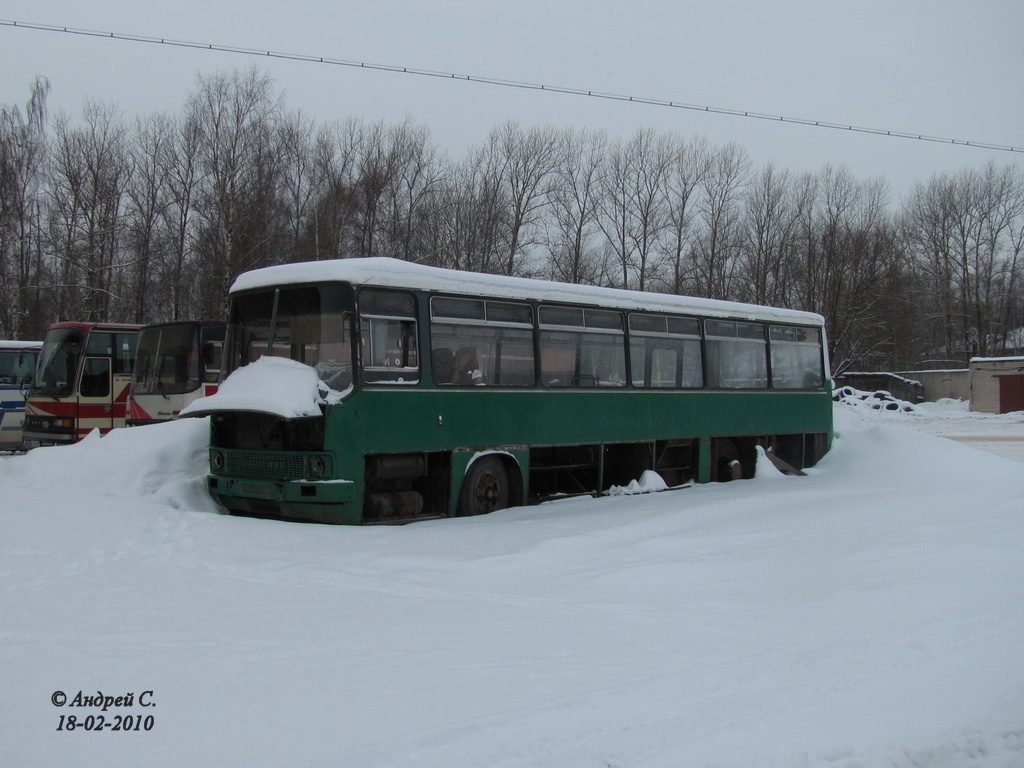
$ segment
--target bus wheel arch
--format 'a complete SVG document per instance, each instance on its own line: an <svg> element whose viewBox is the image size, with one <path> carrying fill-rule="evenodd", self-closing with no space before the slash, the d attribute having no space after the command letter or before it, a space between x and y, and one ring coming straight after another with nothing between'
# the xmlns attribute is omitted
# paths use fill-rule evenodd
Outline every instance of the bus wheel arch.
<svg viewBox="0 0 1024 768"><path fill-rule="evenodd" d="M456 516L470 516L484 514L523 504L522 473L517 459L508 453L495 451L477 455L469 463L464 474L459 494L456 512Z"/></svg>

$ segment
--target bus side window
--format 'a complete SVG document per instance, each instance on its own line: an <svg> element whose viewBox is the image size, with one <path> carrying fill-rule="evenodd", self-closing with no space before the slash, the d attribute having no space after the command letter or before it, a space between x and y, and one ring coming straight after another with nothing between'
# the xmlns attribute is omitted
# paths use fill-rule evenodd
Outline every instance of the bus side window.
<svg viewBox="0 0 1024 768"><path fill-rule="evenodd" d="M431 355L434 383L441 385L474 386L492 383L497 349L497 328L472 328L462 325L435 323L432 327Z"/></svg>
<svg viewBox="0 0 1024 768"><path fill-rule="evenodd" d="M578 386L624 386L626 382L624 344L622 335L611 335L588 332L580 335L580 344L579 355L580 363L574 384Z"/></svg>
<svg viewBox="0 0 1024 768"><path fill-rule="evenodd" d="M417 341L416 300L411 292L376 289L365 289L360 292L357 300L359 307L360 356L362 379L369 383L409 385L419 383L419 353Z"/></svg>
<svg viewBox="0 0 1024 768"><path fill-rule="evenodd" d="M578 334L572 332L550 331L542 330L540 337L540 353L541 375L543 384L552 387L566 387L573 386L576 375L576 353Z"/></svg>
<svg viewBox="0 0 1024 768"><path fill-rule="evenodd" d="M218 381L220 374L224 341L207 341L202 344L201 353L201 360L203 371L203 381L210 383L214 383Z"/></svg>
<svg viewBox="0 0 1024 768"><path fill-rule="evenodd" d="M386 383L415 383L418 379L419 362L416 341L416 324L414 320L406 320L398 318L377 318L364 316L361 320L362 324L362 357L363 379L369 382Z"/></svg>
<svg viewBox="0 0 1024 768"><path fill-rule="evenodd" d="M699 319L687 317L641 313L631 313L629 317L631 362L633 386L652 388L699 388L703 386L703 378Z"/></svg>
<svg viewBox="0 0 1024 768"><path fill-rule="evenodd" d="M525 303L437 296L431 299L431 355L434 383L439 385L488 386L531 386L535 383L532 308Z"/></svg>
<svg viewBox="0 0 1024 768"><path fill-rule="evenodd" d="M138 335L135 333L120 333L115 336L116 344L116 352L114 356L114 373L125 374L131 374L134 369Z"/></svg>
<svg viewBox="0 0 1024 768"><path fill-rule="evenodd" d="M762 389L768 387L767 364L767 346L764 326L757 323L716 320L707 320L705 323L709 386L732 389Z"/></svg>
<svg viewBox="0 0 1024 768"><path fill-rule="evenodd" d="M543 384L550 387L568 387L625 386L627 378L625 363L625 338L621 312L578 307L550 305L541 305L539 309L541 376Z"/></svg>
<svg viewBox="0 0 1024 768"><path fill-rule="evenodd" d="M824 380L820 332L813 328L774 326L769 328L771 351L772 385L774 389L819 389L823 386Z"/></svg>
<svg viewBox="0 0 1024 768"><path fill-rule="evenodd" d="M113 345L114 343L113 334L109 332L94 331L88 334L86 346L86 354L111 356L113 353Z"/></svg>

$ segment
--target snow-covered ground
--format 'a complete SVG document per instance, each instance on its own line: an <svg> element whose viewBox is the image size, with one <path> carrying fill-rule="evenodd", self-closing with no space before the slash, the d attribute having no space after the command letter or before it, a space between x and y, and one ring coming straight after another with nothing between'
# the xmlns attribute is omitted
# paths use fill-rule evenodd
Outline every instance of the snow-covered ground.
<svg viewBox="0 0 1024 768"><path fill-rule="evenodd" d="M433 521L399 527L343 528L222 516L204 492L206 421L198 419L134 429L0 461L0 766L119 766L507 768L693 768L1018 768L1024 764L1024 471L1019 463L989 453L1024 441L1023 415L987 417L947 403L903 414L837 404L835 449L805 477L781 476L762 462L755 480L652 494L569 500L476 518Z"/></svg>
<svg viewBox="0 0 1024 768"><path fill-rule="evenodd" d="M956 401L942 401L938 403L925 403L915 406L914 417L905 421L908 426L935 435L949 438L991 453L1024 463L1024 411L1000 415L970 412L967 403Z"/></svg>

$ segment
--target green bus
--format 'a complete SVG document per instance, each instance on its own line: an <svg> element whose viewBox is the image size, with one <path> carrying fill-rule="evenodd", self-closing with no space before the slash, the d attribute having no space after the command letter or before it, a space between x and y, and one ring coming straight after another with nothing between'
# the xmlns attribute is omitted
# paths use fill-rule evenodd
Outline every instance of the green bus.
<svg viewBox="0 0 1024 768"><path fill-rule="evenodd" d="M832 400L823 317L811 313L728 302L446 270L384 257L280 265L241 274L230 290L223 382L217 394L194 402L181 415L211 416L209 492L232 513L344 524L386 523L483 513L572 494L600 494L654 471L668 487L753 476L759 446L781 466L797 471L816 463L832 444Z"/></svg>

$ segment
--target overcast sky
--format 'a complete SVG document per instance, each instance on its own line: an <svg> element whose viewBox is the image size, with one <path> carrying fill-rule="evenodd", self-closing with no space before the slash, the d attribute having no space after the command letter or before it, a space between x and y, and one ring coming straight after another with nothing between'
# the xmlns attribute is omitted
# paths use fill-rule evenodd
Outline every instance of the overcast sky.
<svg viewBox="0 0 1024 768"><path fill-rule="evenodd" d="M400 0L173 0L105 0L97 4L71 0L0 1L0 19L388 65L571 88L1014 147L1024 149L1024 3L1019 0L804 0L770 3L759 0L668 1L664 0L519 0L515 2ZM704 135L717 147L734 141L746 149L757 167L769 162L795 172L816 171L826 164L848 167L857 178L885 177L897 201L915 182L987 163L1024 164L1024 154L932 143L694 111L361 69L0 26L0 105L23 105L37 74L51 80L50 107L77 116L85 99L115 103L127 117L181 110L199 75L227 74L254 66L269 75L289 106L323 122L353 118L425 124L436 142L457 159L503 122L606 130L611 136L627 138L643 127L684 136Z"/></svg>

